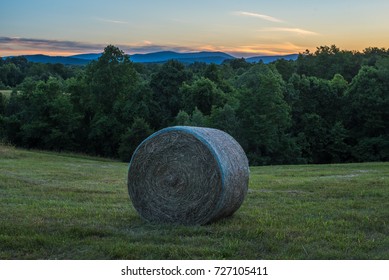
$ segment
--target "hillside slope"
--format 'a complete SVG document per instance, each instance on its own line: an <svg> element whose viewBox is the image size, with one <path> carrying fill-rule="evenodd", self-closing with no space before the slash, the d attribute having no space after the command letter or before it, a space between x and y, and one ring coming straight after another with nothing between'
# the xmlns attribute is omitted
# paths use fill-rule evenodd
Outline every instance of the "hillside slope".
<svg viewBox="0 0 389 280"><path fill-rule="evenodd" d="M206 226L175 226L150 224L140 219L130 202L126 185L128 164L109 160L75 155L19 150L10 147L0 146L0 253L0 259L389 259L389 210L387 206L389 194L389 163L251 167L249 193L242 207L231 217Z"/></svg>

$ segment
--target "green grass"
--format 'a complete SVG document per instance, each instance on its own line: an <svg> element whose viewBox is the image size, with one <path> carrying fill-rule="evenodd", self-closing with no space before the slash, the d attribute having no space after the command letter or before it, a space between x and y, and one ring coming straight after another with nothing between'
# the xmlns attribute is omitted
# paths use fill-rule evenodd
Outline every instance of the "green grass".
<svg viewBox="0 0 389 280"><path fill-rule="evenodd" d="M127 164L108 160L64 154L18 150L8 146L0 146L0 259L389 259L389 163L372 163L328 165L272 166L251 168L249 192L242 207L231 217L206 226L179 226L150 224L140 219L130 202L126 187Z"/></svg>

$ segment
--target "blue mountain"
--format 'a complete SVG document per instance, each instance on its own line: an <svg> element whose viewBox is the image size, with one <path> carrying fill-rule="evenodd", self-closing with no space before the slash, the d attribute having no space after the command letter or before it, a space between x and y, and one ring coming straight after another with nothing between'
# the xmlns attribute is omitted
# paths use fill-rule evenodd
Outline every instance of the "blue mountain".
<svg viewBox="0 0 389 280"><path fill-rule="evenodd" d="M208 63L214 63L221 64L224 60L229 59L233 59L234 57L225 53L221 52L203 52L179 53L171 51L163 51L159 52L144 54L135 54L130 56L130 58L133 62L146 63L162 63L172 59L185 63L203 62Z"/></svg>
<svg viewBox="0 0 389 280"><path fill-rule="evenodd" d="M130 60L136 63L163 63L167 61L172 59L177 60L183 63L188 63L188 64L196 62L212 63L221 64L224 60L229 59L234 59L235 57L222 52L203 52L179 53L171 51L160 51L162 52L157 52L145 54L138 54L130 55ZM67 65L85 65L94 60L96 60L103 54L99 53L89 53L85 54L81 54L70 56L61 56L33 55L25 55L26 59L31 62L48 63L61 63Z"/></svg>
<svg viewBox="0 0 389 280"><path fill-rule="evenodd" d="M263 63L267 64L275 61L280 59L291 60L297 60L298 56L298 54L289 54L291 55L286 55L268 56L258 56L247 58L246 59L247 62L254 63L262 61Z"/></svg>
<svg viewBox="0 0 389 280"><path fill-rule="evenodd" d="M27 60L31 62L42 63L49 63L54 64L58 63L66 65L85 65L91 61L89 60L81 59L72 57L58 56L50 56L39 54L35 55L24 55L24 56Z"/></svg>
<svg viewBox="0 0 389 280"><path fill-rule="evenodd" d="M236 57L230 55L222 52L191 52L181 53L170 51L160 51L162 52L157 52L145 54L136 54L130 55L130 60L136 63L162 63L174 59L186 64L198 62L221 64L226 60L235 59ZM24 55L28 61L42 63L53 63L51 64L60 63L66 65L85 65L94 60L97 60L103 53L87 53L85 54L81 54L70 56L51 56L39 54L37 55ZM264 63L270 63L279 59L292 60L296 60L299 54L290 54L292 55L270 56L258 56L246 58L246 62L254 63L262 61Z"/></svg>
<svg viewBox="0 0 389 280"><path fill-rule="evenodd" d="M70 58L82 59L87 60L96 60L103 54L101 53L88 53L84 54L80 54L76 55L68 56Z"/></svg>

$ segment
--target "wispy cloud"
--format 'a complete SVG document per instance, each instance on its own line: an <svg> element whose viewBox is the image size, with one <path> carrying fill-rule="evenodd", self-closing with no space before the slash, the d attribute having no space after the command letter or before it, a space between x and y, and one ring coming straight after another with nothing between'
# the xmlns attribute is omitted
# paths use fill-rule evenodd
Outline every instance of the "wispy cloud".
<svg viewBox="0 0 389 280"><path fill-rule="evenodd" d="M307 48L302 47L297 45L289 42L282 42L278 43L266 43L249 45L231 46L215 46L209 45L199 46L197 50L212 51L221 51L233 55L237 57L248 57L260 55L284 55L302 52Z"/></svg>
<svg viewBox="0 0 389 280"><path fill-rule="evenodd" d="M297 53L307 49L301 46L298 46L290 42L246 45L234 46L206 45L184 46L172 44L158 44L148 40L144 40L136 43L120 44L114 44L128 54L147 53L167 50L171 51L182 52L211 51L222 51L240 57L248 57L258 55L275 55ZM67 41L43 39L12 37L0 37L0 56L37 54L58 55L72 55L82 53L98 53L103 51L107 44L72 41Z"/></svg>
<svg viewBox="0 0 389 280"><path fill-rule="evenodd" d="M131 54L142 53L146 53L162 51L167 51L186 52L191 52L196 51L196 49L192 47L180 46L171 44L169 45L154 44L150 42L146 41L143 42L134 44L116 45L127 53Z"/></svg>
<svg viewBox="0 0 389 280"><path fill-rule="evenodd" d="M257 13L241 11L236 11L238 12L234 12L234 14L241 16L251 17L260 18L260 19L272 22L280 23L284 22L283 20L267 15Z"/></svg>
<svg viewBox="0 0 389 280"><path fill-rule="evenodd" d="M103 22L111 23L116 24L130 24L129 22L120 20L105 19L103 18L96 18L96 20Z"/></svg>
<svg viewBox="0 0 389 280"><path fill-rule="evenodd" d="M38 54L61 55L71 55L80 53L95 52L102 52L107 44L82 42L76 41L55 40L45 39L26 38L14 37L0 37L0 56L28 54ZM196 49L189 47L185 47L171 44L169 45L154 44L153 42L147 40L141 41L143 42L124 44L120 44L112 43L127 53L133 54L138 53L144 53L168 50L176 51L180 52L193 51Z"/></svg>
<svg viewBox="0 0 389 280"><path fill-rule="evenodd" d="M270 28L265 28L261 29L261 31L272 32L281 32L292 33L302 35L319 35L319 33L303 29L297 28L279 27L268 27Z"/></svg>
<svg viewBox="0 0 389 280"><path fill-rule="evenodd" d="M87 51L91 52L101 50L105 47L103 44L88 43L84 42L72 41L61 40L39 39L32 38L10 37L0 37L0 49L5 50L9 52L16 53L20 53L25 52L29 54L32 53L56 53L65 55L66 54L81 53Z"/></svg>

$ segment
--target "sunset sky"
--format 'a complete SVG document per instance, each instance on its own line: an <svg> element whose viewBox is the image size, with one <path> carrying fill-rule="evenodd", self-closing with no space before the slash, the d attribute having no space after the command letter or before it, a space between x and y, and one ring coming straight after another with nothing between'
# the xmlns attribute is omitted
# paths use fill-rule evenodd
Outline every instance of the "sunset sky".
<svg viewBox="0 0 389 280"><path fill-rule="evenodd" d="M389 48L389 1L383 0L362 1L358 0L294 0L166 0L162 1L144 0L76 0L59 0L55 1L43 0L14 0L10 1L0 0L0 56L28 54L69 55L81 53L101 52L106 45L113 44L130 54L151 52L164 50L183 51L221 51L240 57L259 55L288 54L301 52L307 49L314 51L318 46L336 44L340 49L361 50L369 46Z"/></svg>

